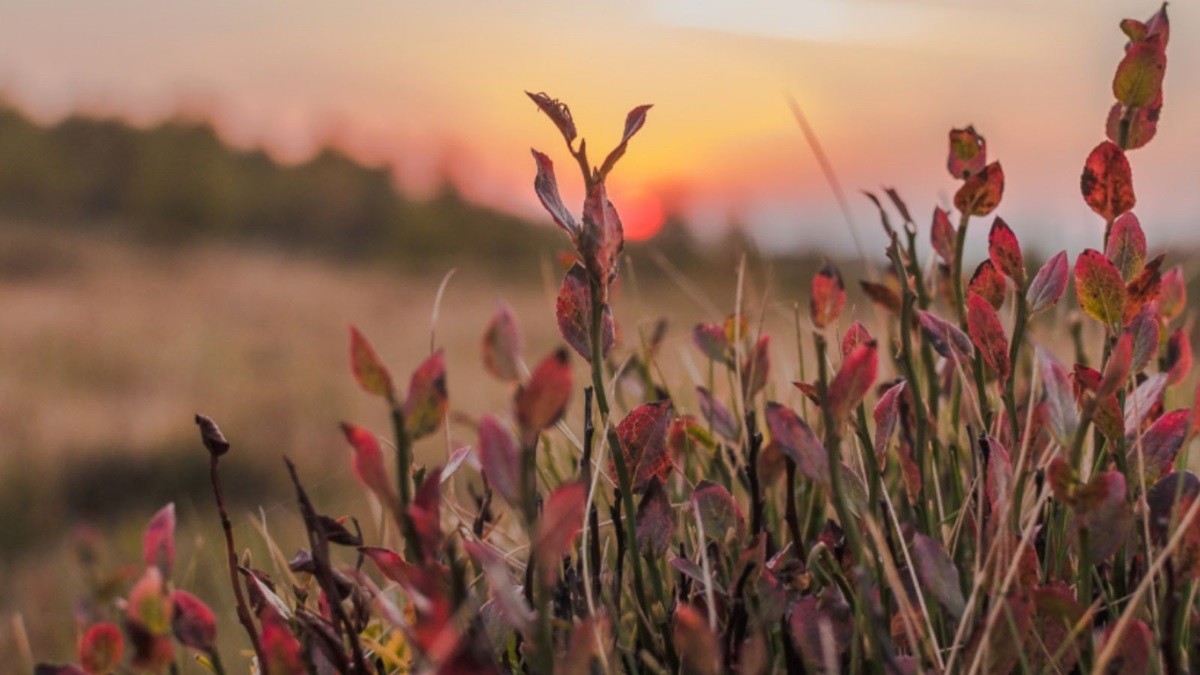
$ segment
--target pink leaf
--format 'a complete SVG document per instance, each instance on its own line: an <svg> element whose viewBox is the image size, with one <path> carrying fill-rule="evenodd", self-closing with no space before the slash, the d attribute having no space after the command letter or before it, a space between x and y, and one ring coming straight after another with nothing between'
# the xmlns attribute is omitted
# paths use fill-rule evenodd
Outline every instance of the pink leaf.
<svg viewBox="0 0 1200 675"><path fill-rule="evenodd" d="M947 265L954 265L956 246L956 231L948 216L947 212L939 207L935 207L931 229L931 239L933 248Z"/></svg>
<svg viewBox="0 0 1200 675"><path fill-rule="evenodd" d="M1066 251L1060 251L1044 264L1032 281L1026 294L1029 312L1031 316L1054 306L1061 298L1065 291L1069 277L1068 262Z"/></svg>
<svg viewBox="0 0 1200 675"><path fill-rule="evenodd" d="M174 635L181 644L191 648L211 655L215 648L217 627L215 615L205 603L195 596L183 590L174 590L171 596L174 607L174 615L172 625Z"/></svg>
<svg viewBox="0 0 1200 675"><path fill-rule="evenodd" d="M1053 437L1064 447L1070 447L1079 422L1079 414L1068 378L1062 367L1050 354L1038 346L1037 353L1041 380L1044 388L1045 402L1048 408L1049 421Z"/></svg>
<svg viewBox="0 0 1200 675"><path fill-rule="evenodd" d="M1140 373L1150 362L1157 353L1160 333L1157 307L1152 303L1148 303L1137 313L1125 328L1125 332L1131 335L1132 341L1132 349L1130 369L1131 374Z"/></svg>
<svg viewBox="0 0 1200 675"><path fill-rule="evenodd" d="M483 361L488 372L501 381L510 382L518 380L520 376L519 366L521 346L521 335L510 307L506 304L501 304L488 325L483 338Z"/></svg>
<svg viewBox="0 0 1200 675"><path fill-rule="evenodd" d="M611 171L619 159L624 155L629 141L644 125L647 113L653 105L642 105L634 108L627 115L621 141L607 156L599 171L600 179L603 180Z"/></svg>
<svg viewBox="0 0 1200 675"><path fill-rule="evenodd" d="M770 335L763 335L749 352L743 365L741 376L744 396L748 399L752 397L764 388L769 377L770 369L769 347Z"/></svg>
<svg viewBox="0 0 1200 675"><path fill-rule="evenodd" d="M664 556L670 548L674 534L675 526L674 514L662 482L656 477L652 477L649 482L638 506L636 521L636 535L640 551L656 557Z"/></svg>
<svg viewBox="0 0 1200 675"><path fill-rule="evenodd" d="M1003 195L1005 178L1003 170L999 162L993 162L968 178L955 194L954 201L955 207L961 212L976 216L987 216L999 205Z"/></svg>
<svg viewBox="0 0 1200 675"><path fill-rule="evenodd" d="M607 286L616 276L619 256L624 247L624 237L621 221L613 205L607 196L604 182L597 182L590 188L584 204L582 229L579 234L577 247L588 271L607 294ZM607 296L603 295L602 302L607 300Z"/></svg>
<svg viewBox="0 0 1200 675"><path fill-rule="evenodd" d="M699 513L705 536L723 546L727 546L741 541L745 531L745 519L737 503L725 487L706 479L697 484L690 499L689 510L696 509Z"/></svg>
<svg viewBox="0 0 1200 675"><path fill-rule="evenodd" d="M990 258L984 260L976 269L969 281L967 287L967 292L977 294L985 299L998 311L1002 305L1007 291L1007 280Z"/></svg>
<svg viewBox="0 0 1200 675"><path fill-rule="evenodd" d="M1159 309L1165 321L1171 321L1181 316L1186 308L1187 300L1186 283L1183 277L1182 268L1176 266L1162 275L1161 280L1161 290L1159 302Z"/></svg>
<svg viewBox="0 0 1200 675"><path fill-rule="evenodd" d="M165 577L170 577L175 557L175 536L176 520L174 503L169 503L161 509L152 517L146 529L143 540L143 557L146 565L157 566Z"/></svg>
<svg viewBox="0 0 1200 675"><path fill-rule="evenodd" d="M105 675L117 671L119 666L124 647L124 642L119 628L114 624L105 622L91 625L85 633L79 645L79 661L84 671L90 675Z"/></svg>
<svg viewBox="0 0 1200 675"><path fill-rule="evenodd" d="M929 592L952 617L960 617L965 607L965 602L962 592L957 568L941 543L935 539L921 534L915 534L913 538L913 556L917 575L923 589Z"/></svg>
<svg viewBox="0 0 1200 675"><path fill-rule="evenodd" d="M965 367L969 367L974 351L971 338L956 326L929 312L918 310L917 315L922 334L932 348L942 357L954 362L961 364Z"/></svg>
<svg viewBox="0 0 1200 675"><path fill-rule="evenodd" d="M570 111L566 104L542 92L534 93L526 91L527 95L538 107L556 126L567 143L571 144L577 136L576 128Z"/></svg>
<svg viewBox="0 0 1200 675"><path fill-rule="evenodd" d="M718 400L705 387L699 386L696 389L699 400L702 416L706 422L710 424L714 431L730 441L737 441L740 437L739 424L727 407Z"/></svg>
<svg viewBox="0 0 1200 675"><path fill-rule="evenodd" d="M523 502L521 492L521 452L515 439L503 425L492 415L484 415L479 424L479 450L483 473L492 488L513 507L520 507Z"/></svg>
<svg viewBox="0 0 1200 675"><path fill-rule="evenodd" d="M891 439L898 421L900 398L904 392L907 384L903 379L889 388L879 399L873 411L873 417L876 425L874 442L874 451L878 461L883 465Z"/></svg>
<svg viewBox="0 0 1200 675"><path fill-rule="evenodd" d="M1129 443L1128 460L1131 470L1137 471L1139 452L1143 458L1145 478L1148 483L1152 483L1173 470L1175 458L1187 437L1190 425L1190 410L1180 409L1162 415L1135 441Z"/></svg>
<svg viewBox="0 0 1200 675"><path fill-rule="evenodd" d="M1074 270L1075 288L1077 297L1082 310L1089 316L1107 326L1112 327L1121 325L1125 312L1128 295L1125 283L1120 273L1104 255L1093 249L1087 249L1077 258Z"/></svg>
<svg viewBox="0 0 1200 675"><path fill-rule="evenodd" d="M395 508L396 498L393 489L393 483L389 477L381 449L375 435L365 429L343 422L342 429L354 452L352 466L357 477L362 484L373 492L386 508Z"/></svg>
<svg viewBox="0 0 1200 675"><path fill-rule="evenodd" d="M963 129L952 129L949 133L949 152L947 164L947 168L952 177L958 180L963 180L983 170L986 164L986 141L971 125Z"/></svg>
<svg viewBox="0 0 1200 675"><path fill-rule="evenodd" d="M873 339L862 323L858 321L854 321L847 330L842 339L841 346L841 353L844 359L856 347Z"/></svg>
<svg viewBox="0 0 1200 675"><path fill-rule="evenodd" d="M1168 385L1176 384L1182 381L1190 372L1193 362L1193 354L1187 329L1180 328L1173 332L1167 340L1165 360L1165 364L1168 374Z"/></svg>

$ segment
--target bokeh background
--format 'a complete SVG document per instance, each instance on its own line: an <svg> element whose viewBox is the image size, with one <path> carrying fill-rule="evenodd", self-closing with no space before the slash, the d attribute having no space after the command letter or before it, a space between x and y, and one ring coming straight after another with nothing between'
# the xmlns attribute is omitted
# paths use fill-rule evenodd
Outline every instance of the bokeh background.
<svg viewBox="0 0 1200 675"><path fill-rule="evenodd" d="M263 522L284 541L294 514L279 457L294 456L331 512L363 512L336 422L346 418L384 431L387 415L355 387L347 367L346 325L355 322L369 335L401 380L435 344L448 350L451 400L462 423L419 449L430 464L473 439L469 419L505 407L510 391L482 374L479 336L500 301L512 305L525 333L525 357L532 362L559 343L552 312L566 239L549 224L533 196L530 145L552 154L569 204L582 198L558 134L522 92L543 90L569 103L594 155L615 143L628 108L654 102L645 127L609 182L631 243L616 310L627 341L665 317L671 322L662 367L684 384L698 376L687 339L690 325L732 312L743 259L745 304L774 334L778 387L796 373L794 308L823 255L841 262L849 280L863 273L854 234L867 260L882 260L883 235L873 207L857 189L899 188L924 231L934 205L948 205L955 185L944 169L947 129L973 122L1007 172L1003 214L1033 258L1100 245L1103 226L1078 196L1083 157L1102 137L1112 71L1121 55L1120 17L1148 17L1158 5L1131 1L826 0L387 3L7 0L0 8L0 669L27 673L25 658L66 659L74 648L73 598L96 580L82 578L73 560L91 530L107 533L103 568L120 579L122 562L137 561L140 524L168 500L180 508L184 573L193 586L220 598L223 572L211 554L215 520L191 415L198 410L217 418L236 447L227 466L240 543L264 557ZM1164 110L1157 141L1132 154L1141 220L1151 244L1195 278L1191 255L1200 245L1200 9L1182 2L1171 6L1172 31ZM789 96L800 105L851 198L844 215L788 105Z"/></svg>

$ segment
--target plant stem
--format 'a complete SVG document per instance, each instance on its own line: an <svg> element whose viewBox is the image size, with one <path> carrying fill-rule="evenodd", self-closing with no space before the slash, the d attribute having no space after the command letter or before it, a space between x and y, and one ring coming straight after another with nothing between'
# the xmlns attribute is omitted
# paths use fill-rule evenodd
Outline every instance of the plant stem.
<svg viewBox="0 0 1200 675"><path fill-rule="evenodd" d="M219 476L218 465L219 459L216 454L210 454L210 477L225 539L228 569L236 604L236 611L239 621L247 634L260 663L265 663L264 656L258 634L241 587L238 570L238 564L231 523L226 508Z"/></svg>

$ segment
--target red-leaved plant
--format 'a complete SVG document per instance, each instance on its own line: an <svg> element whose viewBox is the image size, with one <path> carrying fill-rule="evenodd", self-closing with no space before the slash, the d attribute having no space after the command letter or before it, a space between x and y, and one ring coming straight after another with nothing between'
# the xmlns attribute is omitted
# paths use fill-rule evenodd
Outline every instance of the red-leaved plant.
<svg viewBox="0 0 1200 675"><path fill-rule="evenodd" d="M739 307L727 319L695 325L691 337L709 375L694 395L663 382L654 362L666 329L629 348L620 342L612 307L624 243L619 213L607 197L606 180L647 118L648 105L629 112L619 144L595 167L566 105L543 94L528 95L559 130L582 175L585 199L578 217L562 202L551 157L535 150L535 193L575 249L555 306L564 346L525 369L518 323L508 306L500 307L483 332L483 366L512 392L510 409L470 420L479 442L451 453L443 467L417 466L412 444L447 424L446 364L440 350L416 364L403 394L378 353L355 328L350 331L351 369L361 387L387 404L394 425L390 445L364 427L343 423L352 469L385 520L383 539L368 546L356 519L327 517L310 499L294 466L287 462L307 537L281 580L236 553L217 465L231 447L212 420L197 415L224 532L233 605L259 673L512 672L989 672L1191 672L1200 667L1195 581L1200 572L1200 478L1183 469L1197 414L1195 396L1176 392L1192 366L1183 273L1151 255L1138 218L1129 152L1148 143L1157 132L1169 29L1165 6L1148 20L1120 23L1129 41L1116 72L1105 139L1086 157L1080 182L1084 200L1105 222L1101 244L1074 257L1058 251L1035 270L1012 225L994 214L1003 202L1004 172L975 127L951 130L947 168L957 185L952 210L934 208L927 249L905 202L891 189L878 206L889 242L880 279L860 286L879 311L872 327L843 319L848 289L834 264L817 270L808 300L811 334L797 336L816 372L780 389L771 382L771 341ZM80 632L79 664L88 673L173 670L186 654L220 674L216 619L203 601L173 585L175 513L169 505L152 518L145 534L144 570L120 582L124 598L92 609ZM965 244L973 219L990 217L987 258L967 266ZM480 489L463 503L445 486L464 466L478 468ZM1069 360L1030 335L1040 321L1043 336L1071 335ZM1072 280L1078 307L1094 329L1057 310ZM571 350L589 366L590 382L577 397ZM44 667L39 672L80 672L76 666Z"/></svg>

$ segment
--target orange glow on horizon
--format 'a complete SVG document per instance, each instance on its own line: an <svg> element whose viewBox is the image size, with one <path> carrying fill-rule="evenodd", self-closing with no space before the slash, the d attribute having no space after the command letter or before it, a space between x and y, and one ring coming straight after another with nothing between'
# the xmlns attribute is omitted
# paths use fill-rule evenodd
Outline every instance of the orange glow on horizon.
<svg viewBox="0 0 1200 675"><path fill-rule="evenodd" d="M628 200L624 204L618 203L617 207L622 219L622 225L626 239L636 242L650 239L656 235L662 227L665 219L665 210L661 201L652 195L644 195Z"/></svg>

